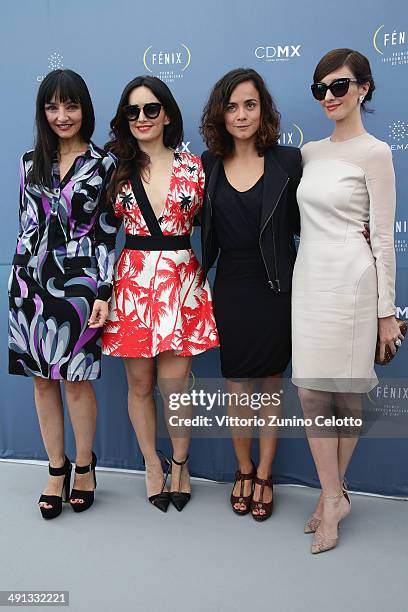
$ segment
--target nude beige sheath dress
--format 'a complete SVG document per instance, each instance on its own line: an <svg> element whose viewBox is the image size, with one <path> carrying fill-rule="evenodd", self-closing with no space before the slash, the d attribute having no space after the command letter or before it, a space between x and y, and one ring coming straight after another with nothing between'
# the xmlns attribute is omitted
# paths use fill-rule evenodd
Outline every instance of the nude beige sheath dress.
<svg viewBox="0 0 408 612"><path fill-rule="evenodd" d="M377 318L395 314L395 255L394 246L395 182L391 153L389 145L366 133L342 142L332 142L330 138L308 143L302 148L303 174L297 193L301 217L301 239L293 277L292 310L292 380L298 387L333 392L368 392L378 383L374 368L377 333ZM365 223L370 223L371 247L366 241L362 233Z"/></svg>

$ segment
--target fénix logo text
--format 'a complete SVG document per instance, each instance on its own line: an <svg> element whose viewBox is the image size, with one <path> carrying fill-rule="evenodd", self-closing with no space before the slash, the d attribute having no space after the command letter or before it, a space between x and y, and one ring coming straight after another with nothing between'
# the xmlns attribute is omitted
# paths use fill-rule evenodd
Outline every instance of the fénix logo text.
<svg viewBox="0 0 408 612"><path fill-rule="evenodd" d="M407 31L398 29L399 28L389 29L382 23L376 30L373 35L373 44L374 48L379 55L381 55L381 61L392 66L400 66L408 63L408 40Z"/></svg>
<svg viewBox="0 0 408 612"><path fill-rule="evenodd" d="M395 232L396 234L401 233L407 233L408 231L408 221L406 220L396 220L395 223Z"/></svg>
<svg viewBox="0 0 408 612"><path fill-rule="evenodd" d="M266 61L287 61L295 57L300 57L300 51L301 45L283 44L276 45L272 45L258 46L254 51L256 58Z"/></svg>
<svg viewBox="0 0 408 612"><path fill-rule="evenodd" d="M395 251L397 255L404 254L408 253L408 219L397 219L395 222L395 226L394 243Z"/></svg>
<svg viewBox="0 0 408 612"><path fill-rule="evenodd" d="M282 131L278 140L278 144L282 145L298 147L300 148L302 146L304 139L303 131L301 127L296 123L292 123L292 126L286 131Z"/></svg>
<svg viewBox="0 0 408 612"><path fill-rule="evenodd" d="M374 394L376 398L387 399L408 399L408 387L401 385L378 385L372 393Z"/></svg>
<svg viewBox="0 0 408 612"><path fill-rule="evenodd" d="M181 42L178 48L164 49L151 45L146 48L143 55L143 63L147 71L153 73L167 83L173 82L177 79L182 78L184 72L189 66L191 62L191 53L189 47Z"/></svg>
<svg viewBox="0 0 408 612"><path fill-rule="evenodd" d="M373 38L373 45L375 49L378 53L383 55L385 51L393 47L400 47L406 45L407 41L406 31L398 31L395 29L391 32L385 31L385 26L383 23L375 32Z"/></svg>

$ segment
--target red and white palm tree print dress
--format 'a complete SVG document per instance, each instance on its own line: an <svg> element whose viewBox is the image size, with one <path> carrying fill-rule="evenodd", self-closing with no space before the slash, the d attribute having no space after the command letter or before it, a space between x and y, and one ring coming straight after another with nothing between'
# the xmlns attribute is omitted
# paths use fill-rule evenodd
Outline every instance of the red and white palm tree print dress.
<svg viewBox="0 0 408 612"><path fill-rule="evenodd" d="M126 244L115 265L113 292L109 316L102 336L102 349L104 354L123 357L153 357L161 352L171 350L181 356L191 356L219 346L210 290L207 280L203 286L201 267L192 249L168 250L143 250L127 249ZM190 236L194 217L201 207L204 189L204 171L199 157L184 152L174 154L173 167L168 195L161 215L157 221L143 188L144 197L136 198L134 181L129 181L117 196L114 207L116 217L123 219L126 236L151 236L152 218L161 236ZM142 198L146 203L147 211L141 204Z"/></svg>

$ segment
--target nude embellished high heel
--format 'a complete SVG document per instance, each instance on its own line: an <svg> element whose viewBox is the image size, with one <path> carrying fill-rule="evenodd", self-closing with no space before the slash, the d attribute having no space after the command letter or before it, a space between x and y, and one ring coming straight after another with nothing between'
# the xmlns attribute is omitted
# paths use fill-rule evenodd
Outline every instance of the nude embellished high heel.
<svg viewBox="0 0 408 612"><path fill-rule="evenodd" d="M320 525L319 525L314 535L311 548L311 554L317 554L328 551L336 547L338 543L339 537L332 538L327 536L320 531ZM324 496L323 499L328 500L332 500L337 499L341 497L345 497L349 504L348 508L344 512L340 518L338 524L339 529L340 521L343 519L350 513L350 501L347 494L347 497L343 489L336 495L334 496Z"/></svg>
<svg viewBox="0 0 408 612"><path fill-rule="evenodd" d="M304 533L307 534L315 533L319 526L321 521L321 519L317 517L312 514L307 520L304 525ZM346 499L349 503L351 509L351 500L348 494L348 490L346 480L344 480L342 484L342 488L343 494Z"/></svg>
<svg viewBox="0 0 408 612"><path fill-rule="evenodd" d="M312 514L307 520L304 525L304 533L307 534L315 533L319 525L320 525L321 519L316 517Z"/></svg>

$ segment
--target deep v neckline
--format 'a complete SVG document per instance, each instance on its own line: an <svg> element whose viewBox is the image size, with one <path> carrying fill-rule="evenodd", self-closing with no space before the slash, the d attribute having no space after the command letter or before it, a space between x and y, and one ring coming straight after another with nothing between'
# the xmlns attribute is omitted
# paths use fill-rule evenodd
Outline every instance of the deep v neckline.
<svg viewBox="0 0 408 612"><path fill-rule="evenodd" d="M163 206L159 216L157 216L151 203L149 197L145 188L144 182L140 176L140 183L144 193L146 200L148 204L151 209L153 215L158 223L160 219L162 219L166 210L171 190L171 185L175 167L176 159L176 154L177 153L173 152L173 157L169 184L167 192Z"/></svg>

